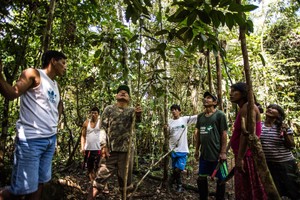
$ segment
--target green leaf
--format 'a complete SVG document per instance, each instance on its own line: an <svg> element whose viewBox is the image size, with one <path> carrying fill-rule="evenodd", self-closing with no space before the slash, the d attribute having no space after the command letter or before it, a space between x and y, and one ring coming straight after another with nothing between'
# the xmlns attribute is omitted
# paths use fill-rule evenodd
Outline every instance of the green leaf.
<svg viewBox="0 0 300 200"><path fill-rule="evenodd" d="M247 32L249 33L253 33L254 29L253 28L253 22L251 20L247 20L246 24Z"/></svg>
<svg viewBox="0 0 300 200"><path fill-rule="evenodd" d="M212 10L210 13L210 17L211 16L214 27L217 27L215 28L219 27L220 23L220 21L218 17L218 14L216 10Z"/></svg>
<svg viewBox="0 0 300 200"><path fill-rule="evenodd" d="M162 30L155 33L155 36L163 35L169 33L169 31L165 29Z"/></svg>
<svg viewBox="0 0 300 200"><path fill-rule="evenodd" d="M234 23L234 21L233 14L229 13L226 13L225 17L225 21L227 26L230 30L232 30Z"/></svg>
<svg viewBox="0 0 300 200"><path fill-rule="evenodd" d="M245 21L240 14L236 13L233 14L234 19L238 24L239 26L243 26L245 23Z"/></svg>
<svg viewBox="0 0 300 200"><path fill-rule="evenodd" d="M97 50L96 51L94 55L94 58L98 58L101 52L101 49L99 49Z"/></svg>
<svg viewBox="0 0 300 200"><path fill-rule="evenodd" d="M261 59L262 63L262 64L264 67L266 63L264 58L262 54L260 53L258 54Z"/></svg>
<svg viewBox="0 0 300 200"><path fill-rule="evenodd" d="M134 14L133 12L131 17L132 19L132 21L135 25L136 24L138 19L139 19L140 15L134 10Z"/></svg>
<svg viewBox="0 0 300 200"><path fill-rule="evenodd" d="M166 49L166 43L160 43L157 47L157 49L159 49L163 51Z"/></svg>
<svg viewBox="0 0 300 200"><path fill-rule="evenodd" d="M138 52L138 53L135 54L135 56L136 60L140 60L142 58L142 54Z"/></svg>
<svg viewBox="0 0 300 200"><path fill-rule="evenodd" d="M169 31L168 37L168 41L169 41L173 40L174 36L174 34L170 32Z"/></svg>
<svg viewBox="0 0 300 200"><path fill-rule="evenodd" d="M179 15L174 14L172 15L168 18L169 23L170 22L180 22L184 20L185 18L186 17L181 17L181 15L177 16ZM187 15L189 13L188 11ZM185 12L184 10L183 12Z"/></svg>
<svg viewBox="0 0 300 200"><path fill-rule="evenodd" d="M136 41L139 36L140 35L135 35L127 42L131 43L135 41Z"/></svg>
<svg viewBox="0 0 300 200"><path fill-rule="evenodd" d="M167 60L165 53L165 51L159 51L159 53L161 56L163 60Z"/></svg>
<svg viewBox="0 0 300 200"><path fill-rule="evenodd" d="M152 7L151 1L149 0L144 0L144 2L148 7Z"/></svg>
<svg viewBox="0 0 300 200"><path fill-rule="evenodd" d="M127 7L125 14L126 21L129 21L132 15L132 14L134 11L133 7L129 4Z"/></svg>
<svg viewBox="0 0 300 200"><path fill-rule="evenodd" d="M135 8L137 8L141 13L143 9L143 7L140 1L136 0L134 0L132 1Z"/></svg>
<svg viewBox="0 0 300 200"><path fill-rule="evenodd" d="M190 28L185 32L184 36L184 40L187 42L189 42L193 37L193 30Z"/></svg>
<svg viewBox="0 0 300 200"><path fill-rule="evenodd" d="M223 12L219 11L217 11L218 18L224 27L225 21L226 17L225 19L225 14Z"/></svg>
<svg viewBox="0 0 300 200"><path fill-rule="evenodd" d="M219 0L211 0L211 3L212 7L215 7L219 4Z"/></svg>
<svg viewBox="0 0 300 200"><path fill-rule="evenodd" d="M186 32L189 28L190 27L184 27L180 29L179 29L176 34L179 35L181 35Z"/></svg>
<svg viewBox="0 0 300 200"><path fill-rule="evenodd" d="M168 18L168 21L173 22L179 22L183 21L189 14L191 12L187 10L182 7L178 8L176 12Z"/></svg>
<svg viewBox="0 0 300 200"><path fill-rule="evenodd" d="M198 10L198 15L201 21L207 24L210 24L211 22L211 20L208 14L204 11Z"/></svg>
<svg viewBox="0 0 300 200"><path fill-rule="evenodd" d="M241 11L248 12L252 11L258 8L258 6L251 4L249 5L245 5L241 6L243 7L243 10Z"/></svg>
<svg viewBox="0 0 300 200"><path fill-rule="evenodd" d="M231 2L231 0L221 0L219 6L220 7L224 7L228 6Z"/></svg>
<svg viewBox="0 0 300 200"><path fill-rule="evenodd" d="M142 8L142 14L143 12L146 16L144 17L149 16L150 16L150 14L148 10L144 5Z"/></svg>
<svg viewBox="0 0 300 200"><path fill-rule="evenodd" d="M197 16L197 11L195 10L193 10L189 15L187 19L187 26L189 26L193 24Z"/></svg>
<svg viewBox="0 0 300 200"><path fill-rule="evenodd" d="M181 7L196 8L196 7L201 5L202 3L201 1L187 0L183 1L179 1L172 4L173 5L177 5Z"/></svg>
<svg viewBox="0 0 300 200"><path fill-rule="evenodd" d="M206 13L210 13L211 9L212 10L211 6L207 3L204 3L204 10Z"/></svg>
<svg viewBox="0 0 300 200"><path fill-rule="evenodd" d="M228 8L229 11L235 12L239 12L243 11L243 6L234 2L232 2Z"/></svg>
<svg viewBox="0 0 300 200"><path fill-rule="evenodd" d="M130 4L130 0L124 0L124 3L129 4Z"/></svg>
<svg viewBox="0 0 300 200"><path fill-rule="evenodd" d="M183 10L176 15L176 19L177 18L183 19L181 18L185 19L190 13L190 11L188 10L183 9Z"/></svg>

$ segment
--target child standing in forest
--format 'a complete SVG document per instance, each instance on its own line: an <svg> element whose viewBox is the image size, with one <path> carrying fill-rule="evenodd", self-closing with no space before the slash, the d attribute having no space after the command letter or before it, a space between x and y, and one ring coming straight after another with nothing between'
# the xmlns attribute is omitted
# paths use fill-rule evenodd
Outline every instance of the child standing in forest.
<svg viewBox="0 0 300 200"><path fill-rule="evenodd" d="M42 69L29 68L24 70L14 86L12 86L5 81L2 72L0 75L0 93L6 98L10 100L20 97L20 114L19 119L16 124L17 134L15 140L14 162L12 171L11 184L9 188L5 189L0 192L0 200L7 199L21 199L25 195L25 199L36 200L41 199L43 184L47 182L51 179L51 172L52 160L55 149L58 120L62 112L63 107L60 96L58 84L54 79L58 76L63 76L66 71L66 61L67 57L62 53L57 51L46 51L42 57ZM2 64L0 64L0 72L2 71Z"/></svg>
<svg viewBox="0 0 300 200"><path fill-rule="evenodd" d="M172 164L172 173L170 176L169 184L172 188L172 186L175 181L177 185L176 191L177 189L177 192L182 192L182 186L181 173L185 168L186 163L187 159L187 155L189 152L187 136L187 126L193 124L195 124L197 119L197 115L191 116L185 116L181 117L181 109L179 105L175 104L173 104L170 109L173 116L173 118L169 120L168 125L170 137L169 142L169 146L170 150L172 150L171 154Z"/></svg>

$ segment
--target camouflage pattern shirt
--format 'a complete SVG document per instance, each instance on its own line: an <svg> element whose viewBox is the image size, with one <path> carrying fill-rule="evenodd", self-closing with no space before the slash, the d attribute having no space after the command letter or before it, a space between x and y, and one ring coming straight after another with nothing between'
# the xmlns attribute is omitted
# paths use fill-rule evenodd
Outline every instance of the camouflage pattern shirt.
<svg viewBox="0 0 300 200"><path fill-rule="evenodd" d="M131 107L125 108L120 108L115 105L108 105L104 110L102 116L102 120L101 129L104 129L107 134L107 144L110 151L125 152L127 152L130 138L132 121L133 121L133 115L135 111L135 109Z"/></svg>

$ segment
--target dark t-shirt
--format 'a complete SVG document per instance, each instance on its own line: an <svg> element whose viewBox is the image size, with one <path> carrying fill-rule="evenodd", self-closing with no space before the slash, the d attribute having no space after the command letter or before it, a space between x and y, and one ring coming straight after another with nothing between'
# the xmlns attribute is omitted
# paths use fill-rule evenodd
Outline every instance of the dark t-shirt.
<svg viewBox="0 0 300 200"><path fill-rule="evenodd" d="M200 134L201 150L200 148L201 155L204 159L210 161L214 161L218 160L220 152L221 144L221 136L223 132L223 131L227 131L228 127L226 118L225 114L221 111L219 110L215 110L217 111L207 118L204 113L199 114L197 119L196 128L198 128Z"/></svg>

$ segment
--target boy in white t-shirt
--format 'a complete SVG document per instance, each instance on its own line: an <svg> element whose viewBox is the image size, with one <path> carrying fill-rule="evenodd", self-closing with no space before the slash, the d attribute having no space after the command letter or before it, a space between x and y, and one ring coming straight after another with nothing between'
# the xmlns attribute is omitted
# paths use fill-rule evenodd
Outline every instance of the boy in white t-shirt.
<svg viewBox="0 0 300 200"><path fill-rule="evenodd" d="M173 183L176 182L177 188L176 187L177 192L182 192L182 188L181 171L183 171L185 167L187 158L187 154L189 153L187 135L187 126L191 124L196 124L197 120L197 115L191 116L180 116L181 114L181 109L179 105L175 104L173 104L170 109L173 116L173 118L169 119L168 126L170 134L169 145L170 150L172 150L171 156L172 162L172 173L170 177L169 183L172 188Z"/></svg>

